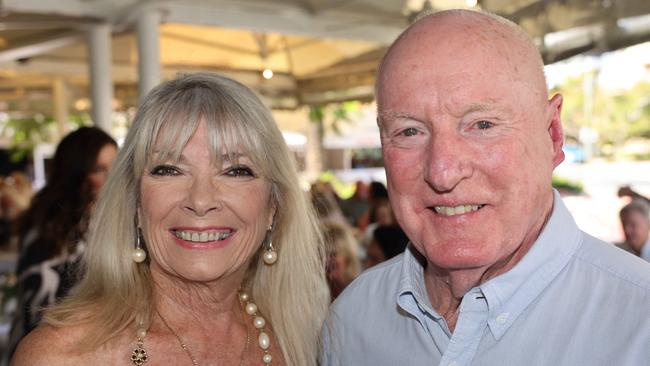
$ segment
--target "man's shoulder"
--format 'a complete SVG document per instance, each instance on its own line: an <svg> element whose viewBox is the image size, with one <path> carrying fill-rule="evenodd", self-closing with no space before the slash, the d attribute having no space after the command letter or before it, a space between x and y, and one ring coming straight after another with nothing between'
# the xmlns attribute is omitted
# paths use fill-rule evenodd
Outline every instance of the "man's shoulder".
<svg viewBox="0 0 650 366"><path fill-rule="evenodd" d="M345 289L332 306L327 320L324 325L323 336L322 365L359 365L370 364L367 360L373 358L372 352L376 352L375 347L383 347L392 342L395 322L399 316L397 309L397 298L401 283L401 271L404 253L395 258L366 270Z"/></svg>
<svg viewBox="0 0 650 366"><path fill-rule="evenodd" d="M587 234L584 234L584 240L576 255L579 264L595 270L604 278L608 279L612 284L619 285L629 285L650 292L650 264L642 259L632 254L613 244L602 241Z"/></svg>

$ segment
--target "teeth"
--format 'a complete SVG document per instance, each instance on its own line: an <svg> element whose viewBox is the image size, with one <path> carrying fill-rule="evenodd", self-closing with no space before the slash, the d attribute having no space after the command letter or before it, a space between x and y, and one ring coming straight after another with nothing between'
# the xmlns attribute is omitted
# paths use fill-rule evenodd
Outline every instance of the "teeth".
<svg viewBox="0 0 650 366"><path fill-rule="evenodd" d="M452 207L448 206L433 206L436 213L447 216L453 216L476 211L484 206L482 205L461 205Z"/></svg>
<svg viewBox="0 0 650 366"><path fill-rule="evenodd" d="M174 235L178 238L186 241L199 242L206 242L218 240L223 240L227 238L233 234L231 232L205 231L198 232L192 231L174 231Z"/></svg>

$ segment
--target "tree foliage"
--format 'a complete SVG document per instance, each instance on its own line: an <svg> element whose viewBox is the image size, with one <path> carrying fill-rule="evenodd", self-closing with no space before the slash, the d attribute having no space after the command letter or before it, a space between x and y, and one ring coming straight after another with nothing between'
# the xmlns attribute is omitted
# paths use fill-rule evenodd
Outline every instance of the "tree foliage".
<svg viewBox="0 0 650 366"><path fill-rule="evenodd" d="M601 155L616 154L628 140L635 138L650 138L650 82L644 81L638 83L629 90L609 90L599 87L595 81L597 75L586 73L579 77L570 79L552 91L560 92L565 96L563 110L563 122L567 138L579 140L580 130L585 127L592 128L598 132L597 150Z"/></svg>

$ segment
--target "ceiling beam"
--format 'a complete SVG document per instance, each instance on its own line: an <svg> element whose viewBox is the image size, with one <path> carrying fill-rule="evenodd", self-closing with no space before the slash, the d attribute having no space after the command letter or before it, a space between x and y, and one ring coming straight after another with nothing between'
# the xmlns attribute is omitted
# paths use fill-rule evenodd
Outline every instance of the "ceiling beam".
<svg viewBox="0 0 650 366"><path fill-rule="evenodd" d="M75 31L63 31L59 32L51 32L42 38L23 40L19 43L13 45L6 49L0 51L0 62L5 62L18 60L28 58L37 55L45 53L49 51L75 43L83 40L85 35L83 32Z"/></svg>

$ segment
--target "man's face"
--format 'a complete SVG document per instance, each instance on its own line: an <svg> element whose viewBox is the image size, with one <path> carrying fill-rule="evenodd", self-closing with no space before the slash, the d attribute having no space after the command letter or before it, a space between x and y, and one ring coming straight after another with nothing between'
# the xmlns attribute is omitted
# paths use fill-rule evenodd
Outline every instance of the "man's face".
<svg viewBox="0 0 650 366"><path fill-rule="evenodd" d="M378 91L379 120L391 202L399 222L417 249L435 266L449 270L487 267L509 260L519 248L534 242L552 207L551 177L553 168L562 161L561 143L562 135L559 117L562 99L558 96L547 102L544 90L536 90L525 75L533 66L519 63L509 56L518 52L504 44L483 44L475 40L461 39L458 32L432 32L440 37L424 34L414 34L393 51L383 70ZM436 44L435 48L421 48L423 44Z"/></svg>

